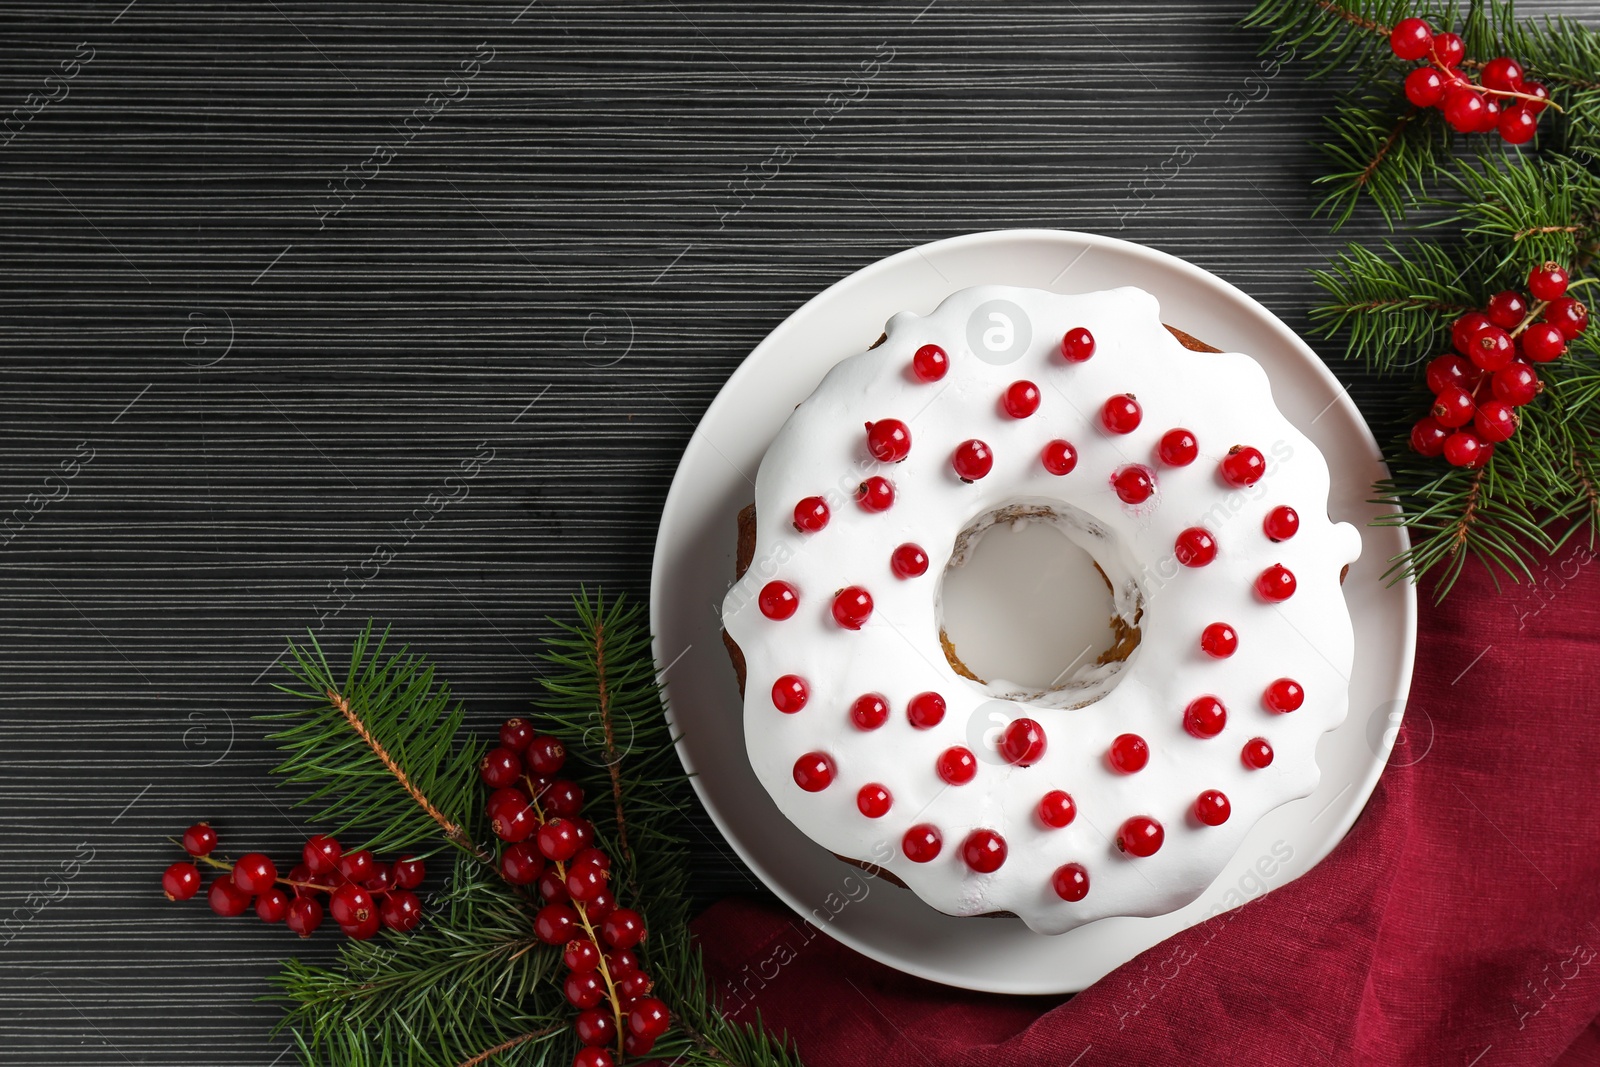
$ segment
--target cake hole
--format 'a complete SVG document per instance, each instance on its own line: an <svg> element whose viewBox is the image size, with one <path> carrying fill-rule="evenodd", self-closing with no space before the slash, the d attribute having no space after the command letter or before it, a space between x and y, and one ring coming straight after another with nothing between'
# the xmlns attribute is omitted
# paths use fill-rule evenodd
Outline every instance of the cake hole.
<svg viewBox="0 0 1600 1067"><path fill-rule="evenodd" d="M1058 706L1083 704L1103 696L1139 642L1137 596L1125 597L1120 613L1110 584L1092 554L1067 534L1070 525L1081 538L1092 537L1058 507L1015 505L984 516L963 531L940 585L941 639L952 668L984 686L991 695Z"/></svg>

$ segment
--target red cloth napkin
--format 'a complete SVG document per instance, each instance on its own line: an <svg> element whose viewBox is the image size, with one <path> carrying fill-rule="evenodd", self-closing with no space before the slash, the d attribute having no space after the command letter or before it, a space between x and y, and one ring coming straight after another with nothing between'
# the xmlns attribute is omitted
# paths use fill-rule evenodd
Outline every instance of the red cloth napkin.
<svg viewBox="0 0 1600 1067"><path fill-rule="evenodd" d="M1600 1064L1600 654L1600 565L1586 546L1572 544L1536 566L1537 581L1501 589L1474 563L1442 606L1423 588L1418 660L1404 730L1378 787L1344 842L1307 876L1163 942L1071 998L1024 998L968 993L903 975L844 948L778 906L730 898L714 906L695 922L710 976L730 989L744 983L732 1017L787 1032L808 1067L903 1067L1147 1064L1382 1064L1499 1067L1508 1064Z"/></svg>

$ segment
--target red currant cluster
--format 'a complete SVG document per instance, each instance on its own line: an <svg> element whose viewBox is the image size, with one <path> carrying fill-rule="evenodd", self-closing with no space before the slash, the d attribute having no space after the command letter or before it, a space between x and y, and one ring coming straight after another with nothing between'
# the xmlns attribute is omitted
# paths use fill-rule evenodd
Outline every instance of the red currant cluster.
<svg viewBox="0 0 1600 1067"><path fill-rule="evenodd" d="M327 898L327 909L345 934L360 941L373 937L382 926L402 932L414 929L422 918L422 904L414 889L422 883L426 871L422 860L405 854L391 864L376 860L369 850L344 853L338 841L322 835L312 836L303 847L301 860L281 879L276 864L263 853L247 853L231 864L211 857L218 838L212 827L202 821L186 829L181 844L192 858L224 871L210 883L206 899L214 912L227 918L243 914L253 903L257 916L269 924L281 921L302 937L309 937L324 920L323 896ZM163 891L169 900L186 900L197 894L201 884L201 873L194 862L182 861L169 865L162 878Z"/></svg>
<svg viewBox="0 0 1600 1067"><path fill-rule="evenodd" d="M594 827L580 816L584 795L577 783L555 777L565 765L566 751L559 739L537 735L526 721L515 717L501 725L498 746L487 753L480 764L481 780L493 790L485 809L492 831L504 843L499 859L501 875L514 885L535 886L544 903L534 918L535 934L545 943L564 946L564 997L578 1011L573 1028L583 1047L574 1060L574 1067L614 1067L617 1059L607 1045L628 1056L645 1056L671 1024L667 1005L651 994L653 980L641 967L634 950L648 935L640 913L618 906L609 884L611 858L595 844Z"/></svg>
<svg viewBox="0 0 1600 1067"><path fill-rule="evenodd" d="M1560 265L1549 261L1530 272L1526 293L1509 290L1494 295L1484 310L1469 312L1452 323L1453 353L1438 356L1427 364L1426 380L1435 397L1429 414L1412 426L1410 446L1424 457L1444 456L1454 466L1476 469L1487 465L1496 443L1510 439L1521 421L1515 409L1532 402L1543 386L1532 364L1554 361L1588 328L1588 310L1581 302L1567 295L1568 274Z"/></svg>
<svg viewBox="0 0 1600 1067"><path fill-rule="evenodd" d="M1410 102L1421 108L1440 107L1450 127L1463 134L1497 132L1508 143L1522 144L1532 139L1537 129L1538 116L1550 102L1549 92L1543 84L1526 79L1522 66L1510 58L1498 57L1482 65L1476 84L1461 69L1466 53L1462 36L1448 32L1435 33L1425 20L1413 17L1400 20L1390 33L1390 47L1396 56L1406 61L1421 61L1425 63L1405 78L1405 92Z"/></svg>

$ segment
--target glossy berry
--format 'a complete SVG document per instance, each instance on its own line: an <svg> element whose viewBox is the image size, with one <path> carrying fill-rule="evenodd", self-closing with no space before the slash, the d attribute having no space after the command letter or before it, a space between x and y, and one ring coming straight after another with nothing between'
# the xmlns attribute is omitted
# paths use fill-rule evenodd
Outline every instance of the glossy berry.
<svg viewBox="0 0 1600 1067"><path fill-rule="evenodd" d="M1555 262L1548 261L1530 271L1527 283L1529 294L1539 301L1552 301L1563 297L1566 293L1569 282L1569 277L1565 269Z"/></svg>
<svg viewBox="0 0 1600 1067"><path fill-rule="evenodd" d="M908 456L911 446L911 438L909 428L903 421L896 419L886 419L866 424L866 432L868 449L872 456L881 462L901 462Z"/></svg>
<svg viewBox="0 0 1600 1067"><path fill-rule="evenodd" d="M1076 805L1070 794L1060 790L1053 790L1046 793L1041 799L1037 807L1038 818L1044 825L1054 828L1063 828L1071 824L1076 816Z"/></svg>
<svg viewBox="0 0 1600 1067"><path fill-rule="evenodd" d="M572 1062L572 1067L616 1067L616 1060L609 1049L599 1047L585 1046L578 1050Z"/></svg>
<svg viewBox="0 0 1600 1067"><path fill-rule="evenodd" d="M481 780L492 789L505 788L513 785L522 777L522 762L517 753L509 748L499 746L485 753L479 764L479 772Z"/></svg>
<svg viewBox="0 0 1600 1067"><path fill-rule="evenodd" d="M828 787L834 779L835 769L833 761L825 752L810 752L798 758L793 767L793 780L803 790L809 792L818 792Z"/></svg>
<svg viewBox="0 0 1600 1067"><path fill-rule="evenodd" d="M1042 726L1034 720L1027 718L1018 718L1009 723L1001 735L999 746L1000 755L1009 763L1018 766L1029 766L1039 761L1043 756L1047 746L1047 739Z"/></svg>
<svg viewBox="0 0 1600 1067"><path fill-rule="evenodd" d="M1485 310L1486 316L1493 325L1509 331L1520 325L1528 314L1529 306L1523 294L1515 290L1504 290L1491 297ZM1437 391L1430 376L1429 385ZM1459 381L1454 381L1449 384L1464 384Z"/></svg>
<svg viewBox="0 0 1600 1067"><path fill-rule="evenodd" d="M1432 57L1442 66L1453 69L1459 67L1465 56L1464 40L1457 34L1445 32L1434 35L1431 47Z"/></svg>
<svg viewBox="0 0 1600 1067"><path fill-rule="evenodd" d="M591 860L587 862L574 859L567 867L565 883L571 900L587 903L608 889L607 871L598 863Z"/></svg>
<svg viewBox="0 0 1600 1067"><path fill-rule="evenodd" d="M344 884L334 891L329 897L329 911L335 922L341 926L354 925L365 922L368 917L375 914L375 906L371 893L356 884Z"/></svg>
<svg viewBox="0 0 1600 1067"><path fill-rule="evenodd" d="M1294 679L1280 678L1270 684L1264 692L1263 701L1268 710L1280 714L1286 714L1297 710L1303 705L1305 694L1303 689Z"/></svg>
<svg viewBox="0 0 1600 1067"><path fill-rule="evenodd" d="M1226 822L1231 812L1231 806L1226 796L1220 791L1213 789L1202 792L1195 802L1194 811L1200 822L1210 826L1216 826Z"/></svg>
<svg viewBox="0 0 1600 1067"><path fill-rule="evenodd" d="M584 794L582 788L572 781L558 779L549 783L547 787L540 792L539 797L545 809L546 813L571 818L579 815L582 809Z"/></svg>
<svg viewBox="0 0 1600 1067"><path fill-rule="evenodd" d="M963 842L961 852L963 861L969 868L978 873L992 873L997 870L1004 864L1008 851L1007 845L1003 837L995 831L987 829L979 829L971 832Z"/></svg>
<svg viewBox="0 0 1600 1067"><path fill-rule="evenodd" d="M1436 395L1430 414L1440 425L1449 428L1457 428L1470 422L1475 407L1472 395L1459 387L1450 386Z"/></svg>
<svg viewBox="0 0 1600 1067"><path fill-rule="evenodd" d="M1068 863L1056 869L1051 878L1052 888L1058 897L1067 902L1077 902L1085 898L1089 890L1089 877L1085 867L1076 863Z"/></svg>
<svg viewBox="0 0 1600 1067"><path fill-rule="evenodd" d="M869 783L857 791L857 806L862 815L874 819L883 817L890 811L892 804L892 796L884 786L876 783Z"/></svg>
<svg viewBox="0 0 1600 1067"><path fill-rule="evenodd" d="M1474 311L1462 315L1453 322L1451 329L1452 346L1463 355L1469 354L1472 337L1481 329L1492 324L1485 314Z"/></svg>
<svg viewBox="0 0 1600 1067"><path fill-rule="evenodd" d="M927 555L919 545L908 542L897 547L891 555L891 569L898 579L907 579L918 577L927 572L929 561Z"/></svg>
<svg viewBox="0 0 1600 1067"><path fill-rule="evenodd" d="M1497 98L1490 96L1485 98L1484 110L1480 115L1478 124L1475 132L1482 133L1491 133L1496 131L1503 108L1500 102Z"/></svg>
<svg viewBox="0 0 1600 1067"><path fill-rule="evenodd" d="M1186 429L1178 428L1169 431L1162 436L1158 446L1158 455L1162 463L1175 467L1182 467L1191 464L1198 456L1198 443L1195 435Z"/></svg>
<svg viewBox="0 0 1600 1067"><path fill-rule="evenodd" d="M1185 710L1183 721L1184 729L1192 736L1202 739L1209 739L1220 733L1226 724L1227 713L1225 707L1217 697L1208 695L1199 697L1189 703Z"/></svg>
<svg viewBox="0 0 1600 1067"><path fill-rule="evenodd" d="M1108 751L1108 758L1113 769L1126 774L1136 773L1147 765L1149 758L1149 748L1143 738L1135 734L1121 734L1113 740Z"/></svg>
<svg viewBox="0 0 1600 1067"><path fill-rule="evenodd" d="M937 345L929 344L920 347L913 356L912 367L914 375L922 382L932 382L940 380L947 374L949 367L949 359L944 350Z"/></svg>
<svg viewBox="0 0 1600 1067"><path fill-rule="evenodd" d="M1522 363L1515 363L1494 373L1491 382L1491 390L1495 398L1516 407L1531 402L1543 386L1532 367ZM1435 455L1443 451L1443 442L1441 438Z"/></svg>
<svg viewBox="0 0 1600 1067"><path fill-rule="evenodd" d="M547 868L540 876L536 885L539 895L546 904L566 903L569 899L565 886L565 881L554 868Z"/></svg>
<svg viewBox="0 0 1600 1067"><path fill-rule="evenodd" d="M324 874L336 870L342 854L342 847L338 841L325 835L316 835L307 840L302 850L302 859L309 872L313 874Z"/></svg>
<svg viewBox="0 0 1600 1067"><path fill-rule="evenodd" d="M1234 654L1238 647L1238 637L1236 631L1226 623L1216 622L1206 626L1202 633L1200 642L1202 650L1211 658L1224 659Z"/></svg>
<svg viewBox="0 0 1600 1067"><path fill-rule="evenodd" d="M240 857L233 867L232 876L235 885L244 892L252 895L264 892L273 886L277 877L277 870L272 860L262 853L249 853Z"/></svg>
<svg viewBox="0 0 1600 1067"><path fill-rule="evenodd" d="M497 803L491 804L486 813L490 821L491 831L502 840L509 842L524 841L534 833L538 825L537 817L524 797L503 798Z"/></svg>
<svg viewBox="0 0 1600 1067"><path fill-rule="evenodd" d="M1525 331L1521 338L1521 348L1524 355L1531 361L1539 363L1554 361L1565 352L1567 339L1559 326L1548 322L1534 323Z"/></svg>
<svg viewBox="0 0 1600 1067"><path fill-rule="evenodd" d="M804 708L809 698L809 689L806 682L797 675L787 674L778 678L774 683L771 690L771 698L776 709L786 714L795 714Z"/></svg>
<svg viewBox="0 0 1600 1067"><path fill-rule="evenodd" d="M557 945L564 945L582 932L577 912L568 904L560 902L546 903L534 916L534 931L537 937L546 944Z"/></svg>
<svg viewBox="0 0 1600 1067"><path fill-rule="evenodd" d="M790 583L779 580L767 582L762 588L758 597L758 604L761 612L766 618L776 621L786 620L795 615L799 605L798 591Z"/></svg>
<svg viewBox="0 0 1600 1067"><path fill-rule="evenodd" d="M1492 442L1507 441L1517 429L1518 419L1513 407L1500 400L1488 400L1480 404L1474 418L1474 427L1478 435L1485 440Z"/></svg>
<svg viewBox="0 0 1600 1067"><path fill-rule="evenodd" d="M1202 527L1190 527L1180 532L1175 541L1174 551L1176 560L1185 567L1196 568L1204 566L1213 561L1217 555L1217 545L1213 536Z"/></svg>
<svg viewBox="0 0 1600 1067"><path fill-rule="evenodd" d="M1507 57L1498 57L1487 62L1480 71L1479 81L1487 89L1505 92L1518 92L1524 73L1520 64Z"/></svg>
<svg viewBox="0 0 1600 1067"><path fill-rule="evenodd" d="M393 888L392 864L379 861L374 864L373 874L362 884L368 889L376 892Z"/></svg>
<svg viewBox="0 0 1600 1067"><path fill-rule="evenodd" d="M895 497L894 487L889 480L880 476L866 478L858 487L856 493L857 504L865 511L875 513L887 511L893 504Z"/></svg>
<svg viewBox="0 0 1600 1067"><path fill-rule="evenodd" d="M599 974L592 970L570 972L564 980L562 986L563 994L568 1003L578 1009L594 1008L606 996L606 984Z"/></svg>
<svg viewBox="0 0 1600 1067"><path fill-rule="evenodd" d="M1096 343L1092 333L1085 327L1075 327L1065 332L1060 349L1064 358L1069 362L1078 363L1086 361L1094 355Z"/></svg>
<svg viewBox="0 0 1600 1067"><path fill-rule="evenodd" d="M591 1008L578 1013L573 1024L575 1035L582 1044L592 1047L608 1046L615 1042L617 1035L615 1022L611 1011L595 1008Z"/></svg>
<svg viewBox="0 0 1600 1067"><path fill-rule="evenodd" d="M566 750L564 744L556 738L548 736L539 736L530 741L523 754L524 762L539 776L550 776L556 774L563 768L566 758Z"/></svg>
<svg viewBox="0 0 1600 1067"><path fill-rule="evenodd" d="M426 871L425 865L422 859L407 854L400 857L393 865L393 876L394 884L401 888L414 889L421 885L425 877Z"/></svg>
<svg viewBox="0 0 1600 1067"><path fill-rule="evenodd" d="M869 592L861 586L850 586L841 590L835 595L832 605L832 615L839 626L849 630L859 630L870 618L873 608L873 600Z"/></svg>
<svg viewBox="0 0 1600 1067"><path fill-rule="evenodd" d="M181 861L170 865L162 875L162 888L167 899L174 901L188 900L197 893L202 883L202 879L198 868L192 863Z"/></svg>
<svg viewBox="0 0 1600 1067"><path fill-rule="evenodd" d="M342 932L353 940L366 940L376 935L381 926L379 911L375 908L367 913L365 917L351 924L339 924Z"/></svg>
<svg viewBox="0 0 1600 1067"><path fill-rule="evenodd" d="M626 908L618 908L609 915L602 925L601 935L606 944L613 948L630 949L646 940L647 933L642 916L636 911Z"/></svg>
<svg viewBox="0 0 1600 1067"><path fill-rule="evenodd" d="M938 725L945 717L947 705L942 695L936 692L929 691L920 693L912 697L907 706L907 718L913 726L920 729L927 729Z"/></svg>
<svg viewBox="0 0 1600 1067"><path fill-rule="evenodd" d="M642 1037L659 1037L670 1027L670 1017L666 1004L656 997L645 997L636 1002L628 1014L627 1023L630 1032Z"/></svg>
<svg viewBox="0 0 1600 1067"><path fill-rule="evenodd" d="M380 918L384 927L399 932L408 932L413 929L420 923L423 913L422 904L419 897L411 891L401 889L390 892L379 908Z"/></svg>
<svg viewBox="0 0 1600 1067"><path fill-rule="evenodd" d="M1550 95L1547 87L1543 84L1524 79L1521 91L1526 96L1531 96L1537 99L1530 101L1523 101L1519 105L1527 108L1533 116L1538 116L1548 105Z"/></svg>
<svg viewBox="0 0 1600 1067"><path fill-rule="evenodd" d="M940 779L951 785L961 785L972 781L977 771L977 762L971 751L961 746L954 746L941 753L936 762L936 771Z"/></svg>
<svg viewBox="0 0 1600 1067"><path fill-rule="evenodd" d="M1227 455L1220 463L1220 473L1226 483L1237 488L1247 487L1256 483L1264 475L1266 468L1264 456L1259 450L1251 446L1235 445L1229 451Z"/></svg>
<svg viewBox="0 0 1600 1067"><path fill-rule="evenodd" d="M1263 521L1263 530L1268 539L1274 542L1281 542L1291 539L1299 530L1299 520L1297 512L1291 507L1283 505L1272 508Z"/></svg>
<svg viewBox="0 0 1600 1067"><path fill-rule="evenodd" d="M1063 476L1071 472L1077 464L1077 454L1075 449L1068 441L1057 439L1049 442L1044 448L1041 454L1041 461L1045 469L1052 475Z"/></svg>
<svg viewBox="0 0 1600 1067"><path fill-rule="evenodd" d="M208 823L202 822L188 827L182 836L182 845L186 852L195 857L206 856L215 848L217 841L217 835Z"/></svg>
<svg viewBox="0 0 1600 1067"><path fill-rule="evenodd" d="M1404 88L1408 100L1417 107L1426 108L1438 105L1445 96L1446 84L1444 79L1436 69L1425 67L1414 70L1405 77Z"/></svg>
<svg viewBox="0 0 1600 1067"><path fill-rule="evenodd" d="M1459 431L1450 436L1445 442L1444 457L1451 465L1466 468L1474 468L1478 466L1480 457L1489 446L1472 431Z"/></svg>
<svg viewBox="0 0 1600 1067"><path fill-rule="evenodd" d="M514 717L503 722L498 731L500 745L520 754L535 735L533 728L524 718Z"/></svg>
<svg viewBox="0 0 1600 1067"><path fill-rule="evenodd" d="M989 474L993 466L993 455L988 446L980 440L970 439L959 445L952 456L952 466L959 477L966 482L973 482Z"/></svg>
<svg viewBox="0 0 1600 1067"><path fill-rule="evenodd" d="M616 982L618 992L624 1004L644 996L651 992L654 987L654 980L647 974L641 971L634 971L620 977Z"/></svg>
<svg viewBox="0 0 1600 1067"><path fill-rule="evenodd" d="M793 519L796 529L802 532L816 532L826 527L830 517L830 510L825 500L819 496L810 496L801 499L794 507Z"/></svg>
<svg viewBox="0 0 1600 1067"><path fill-rule="evenodd" d="M312 897L298 897L289 903L285 917L287 927L302 938L309 937L322 923L325 911L319 901Z"/></svg>
<svg viewBox="0 0 1600 1067"><path fill-rule="evenodd" d="M1440 424L1432 415L1425 417L1414 424L1410 434L1409 442L1412 449L1424 457L1435 457L1442 454L1445 442L1451 431Z"/></svg>
<svg viewBox="0 0 1600 1067"><path fill-rule="evenodd" d="M1142 409L1133 394L1120 394L1110 397L1102 406L1100 417L1102 425L1111 433L1122 435L1132 433L1142 422Z"/></svg>
<svg viewBox="0 0 1600 1067"><path fill-rule="evenodd" d="M1398 21L1390 33L1390 48L1398 58L1409 61L1419 60L1427 55L1433 43L1433 33L1428 23L1421 18L1409 17Z"/></svg>
<svg viewBox="0 0 1600 1067"><path fill-rule="evenodd" d="M355 852L345 853L339 860L339 872L351 882L363 883L373 875L374 859L373 854L368 850L363 849ZM341 921L335 916L335 922Z"/></svg>
<svg viewBox="0 0 1600 1067"><path fill-rule="evenodd" d="M1256 591L1261 598L1270 602L1282 602L1291 597L1296 590L1297 582L1292 572L1280 564L1274 564L1260 573L1255 582Z"/></svg>
<svg viewBox="0 0 1600 1067"><path fill-rule="evenodd" d="M1459 133L1472 133L1478 130L1486 110L1486 103L1482 95L1474 89L1458 86L1447 93L1443 105L1443 111L1447 122Z"/></svg>
<svg viewBox="0 0 1600 1067"><path fill-rule="evenodd" d="M1258 737L1246 742L1241 752L1241 759L1245 766L1251 769L1264 769L1272 763L1274 755L1271 745L1263 738Z"/></svg>
<svg viewBox="0 0 1600 1067"><path fill-rule="evenodd" d="M1119 499L1126 504L1135 505L1145 502L1155 493L1156 485L1152 472L1142 465L1132 464L1117 469L1112 475L1112 486Z"/></svg>
<svg viewBox="0 0 1600 1067"><path fill-rule="evenodd" d="M528 885L536 881L544 872L546 862L536 849L525 841L509 845L500 856L500 871L503 878L508 882L515 885Z"/></svg>
<svg viewBox="0 0 1600 1067"><path fill-rule="evenodd" d="M567 942L562 955L563 964L570 970L578 972L595 970L600 964L600 952L594 943L585 936L580 936Z"/></svg>
<svg viewBox="0 0 1600 1067"><path fill-rule="evenodd" d="M1473 365L1461 356L1453 353L1449 353L1437 357L1428 363L1425 375L1428 388L1436 394L1448 387L1468 388L1477 374Z"/></svg>
<svg viewBox="0 0 1600 1067"><path fill-rule="evenodd" d="M1486 371L1495 371L1507 365L1516 357L1516 346L1506 331L1496 326L1492 325L1479 330L1472 338L1468 355L1474 365Z"/></svg>
<svg viewBox="0 0 1600 1067"><path fill-rule="evenodd" d="M1118 830L1116 841L1119 849L1128 854L1138 857L1148 857L1158 851L1164 840L1164 830L1160 823L1151 817L1141 815L1128 818Z"/></svg>
<svg viewBox="0 0 1600 1067"><path fill-rule="evenodd" d="M862 730L873 730L883 725L887 720L889 712L888 704L882 695L875 693L868 693L857 698L852 703L850 709L850 717L855 726Z"/></svg>
<svg viewBox="0 0 1600 1067"><path fill-rule="evenodd" d="M1029 381L1020 380L1008 386L1002 398L1002 406L1007 415L1015 419L1027 418L1037 412L1040 406L1041 398L1038 387Z"/></svg>
<svg viewBox="0 0 1600 1067"><path fill-rule="evenodd" d="M902 839L902 850L908 859L917 863L926 863L937 857L942 849L942 835L932 824L918 824L907 830Z"/></svg>
<svg viewBox="0 0 1600 1067"><path fill-rule="evenodd" d="M547 821L538 829L534 842L540 854L552 862L563 862L574 856L580 847L578 836L572 823L564 818L557 817Z"/></svg>
<svg viewBox="0 0 1600 1067"><path fill-rule="evenodd" d="M1544 312L1544 320L1557 326L1568 341L1574 340L1587 329L1589 319L1588 308L1574 297L1562 297L1550 302Z"/></svg>

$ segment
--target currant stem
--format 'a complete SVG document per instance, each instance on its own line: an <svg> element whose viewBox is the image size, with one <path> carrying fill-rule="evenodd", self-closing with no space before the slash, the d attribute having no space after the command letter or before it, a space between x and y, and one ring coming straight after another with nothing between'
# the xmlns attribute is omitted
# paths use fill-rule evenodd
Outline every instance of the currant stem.
<svg viewBox="0 0 1600 1067"><path fill-rule="evenodd" d="M1479 83L1468 83L1474 90L1490 96L1515 98L1545 105L1558 113L1564 114L1565 110L1552 99L1515 91L1491 89ZM1457 69L1446 66L1437 59L1430 57L1430 65L1439 71L1449 79L1454 78L1458 73Z"/></svg>
<svg viewBox="0 0 1600 1067"><path fill-rule="evenodd" d="M276 883L299 888L307 888L332 894L339 887L322 885L311 882L302 882L280 877L275 879ZM191 856L192 860L204 863L214 868L232 872L236 864L219 860L208 854L204 856ZM371 890L362 885L364 890L375 895L381 894L386 895L393 891L393 887L379 890ZM175 839L169 838L174 844L180 844Z"/></svg>
<svg viewBox="0 0 1600 1067"><path fill-rule="evenodd" d="M1509 333L1509 337L1514 340L1536 321L1539 316L1549 305L1551 301L1540 301L1533 306L1526 317L1514 330Z"/></svg>

